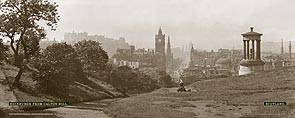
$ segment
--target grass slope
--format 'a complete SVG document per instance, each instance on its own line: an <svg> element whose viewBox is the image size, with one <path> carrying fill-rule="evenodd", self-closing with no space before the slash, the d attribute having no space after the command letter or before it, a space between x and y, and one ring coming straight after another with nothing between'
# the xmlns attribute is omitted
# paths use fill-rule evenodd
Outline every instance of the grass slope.
<svg viewBox="0 0 295 118"><path fill-rule="evenodd" d="M203 117L207 118L247 118L251 117L260 118L275 118L280 117L291 118L295 118L295 66L286 68L269 71L262 73L256 73L245 76L225 78L201 81L190 85L193 91L185 93L180 93L176 92L176 88L164 88L150 93L123 99L115 102L108 107L104 109L104 112L113 117L118 118L173 118L193 118L191 117L199 118ZM273 102L286 102L288 105L278 106L264 106L264 102L268 101Z"/></svg>

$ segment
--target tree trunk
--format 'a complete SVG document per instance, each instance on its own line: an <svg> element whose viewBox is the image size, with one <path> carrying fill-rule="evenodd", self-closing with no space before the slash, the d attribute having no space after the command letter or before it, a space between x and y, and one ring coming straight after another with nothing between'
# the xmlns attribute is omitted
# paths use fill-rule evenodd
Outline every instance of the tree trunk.
<svg viewBox="0 0 295 118"><path fill-rule="evenodd" d="M18 87L20 84L20 80L22 75L24 71L24 67L21 66L19 69L19 71L16 77L15 78L13 85L14 87Z"/></svg>
<svg viewBox="0 0 295 118"><path fill-rule="evenodd" d="M23 60L19 55L15 55L15 64L19 69L17 76L15 78L13 85L13 87L18 87L20 84L20 80L25 68L24 69Z"/></svg>

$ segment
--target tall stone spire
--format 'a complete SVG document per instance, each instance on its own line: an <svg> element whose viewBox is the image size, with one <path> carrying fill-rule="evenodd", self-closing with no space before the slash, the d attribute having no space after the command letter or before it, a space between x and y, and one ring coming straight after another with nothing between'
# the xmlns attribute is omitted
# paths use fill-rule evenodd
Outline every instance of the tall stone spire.
<svg viewBox="0 0 295 118"><path fill-rule="evenodd" d="M289 41L289 58L291 62L292 56L292 52L291 41Z"/></svg>
<svg viewBox="0 0 295 118"><path fill-rule="evenodd" d="M283 40L282 38L281 43L281 55L285 54L284 53Z"/></svg>
<svg viewBox="0 0 295 118"><path fill-rule="evenodd" d="M192 43L191 48L191 53L195 52L194 51L194 48Z"/></svg>
<svg viewBox="0 0 295 118"><path fill-rule="evenodd" d="M170 40L170 36L168 36L167 49L167 56L170 55L171 55L171 47Z"/></svg>
<svg viewBox="0 0 295 118"><path fill-rule="evenodd" d="M190 52L190 56L191 62L193 60L194 50L193 44L192 43Z"/></svg>
<svg viewBox="0 0 295 118"><path fill-rule="evenodd" d="M171 36L168 36L167 49L166 54L167 52L166 57L166 59L167 67L171 67L172 65L172 61L173 59L171 50L170 37Z"/></svg>
<svg viewBox="0 0 295 118"><path fill-rule="evenodd" d="M162 34L162 30L160 25L158 33L160 36Z"/></svg>

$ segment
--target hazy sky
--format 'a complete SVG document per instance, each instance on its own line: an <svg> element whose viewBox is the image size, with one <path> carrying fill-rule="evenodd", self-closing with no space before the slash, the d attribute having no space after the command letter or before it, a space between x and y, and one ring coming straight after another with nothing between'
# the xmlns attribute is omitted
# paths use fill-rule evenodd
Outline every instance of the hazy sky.
<svg viewBox="0 0 295 118"><path fill-rule="evenodd" d="M250 26L254 26L256 31L264 34L262 40L265 41L279 41L282 39L295 41L295 0L54 0L59 2L59 11L61 18L57 31L49 33L49 38L63 39L64 32L87 32L90 34L98 34L117 39L124 36L129 43L134 44L138 47L154 48L154 36L160 26L162 26L163 32L171 37L172 46L181 46L192 41L196 47L208 49L229 48L233 47L238 48L242 42L241 33L248 32Z"/></svg>

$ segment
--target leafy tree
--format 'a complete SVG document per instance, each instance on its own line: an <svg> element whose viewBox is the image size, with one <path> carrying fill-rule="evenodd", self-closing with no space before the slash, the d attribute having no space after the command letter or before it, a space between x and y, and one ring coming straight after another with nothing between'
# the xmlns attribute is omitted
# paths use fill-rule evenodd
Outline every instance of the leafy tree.
<svg viewBox="0 0 295 118"><path fill-rule="evenodd" d="M46 33L42 24L46 24L48 26L53 30L55 29L57 22L59 18L57 11L57 7L56 3L52 3L47 0L7 0L0 2L0 12L1 10L0 18L0 37L10 40L10 48L12 49L14 58L14 64L19 68L19 72L15 78L14 85L18 85L22 74L24 71L26 63L27 63L32 55L38 51L38 47L40 39L45 39Z"/></svg>
<svg viewBox="0 0 295 118"><path fill-rule="evenodd" d="M127 66L121 66L111 71L110 83L126 96L128 96L128 93L136 93L149 92L155 89L159 88L157 84L157 81L152 79L151 77L145 74L138 71L136 71Z"/></svg>
<svg viewBox="0 0 295 118"><path fill-rule="evenodd" d="M138 90L140 92L149 92L151 91L159 88L157 80L152 79L151 76L147 75L143 73L139 72L138 75L139 75L137 80L139 84L138 87L139 87Z"/></svg>
<svg viewBox="0 0 295 118"><path fill-rule="evenodd" d="M99 42L88 40L84 40L75 44L74 47L82 64L83 64L83 68L85 71L96 72L101 71L106 69L108 60L108 56L106 52L106 51L103 50Z"/></svg>
<svg viewBox="0 0 295 118"><path fill-rule="evenodd" d="M41 56L35 66L39 71L34 73L34 78L38 83L38 87L42 92L47 94L56 95L60 97L67 97L69 91L68 89L69 85L73 83L73 81L83 78L85 78L82 68L82 65L77 57L78 57L73 47L72 46L65 43L57 43L47 47L42 53Z"/></svg>
<svg viewBox="0 0 295 118"><path fill-rule="evenodd" d="M136 80L137 76L132 70L132 69L127 66L123 66L119 67L111 72L110 83L126 96L128 96L127 94L130 89L136 88L135 86L138 84Z"/></svg>

